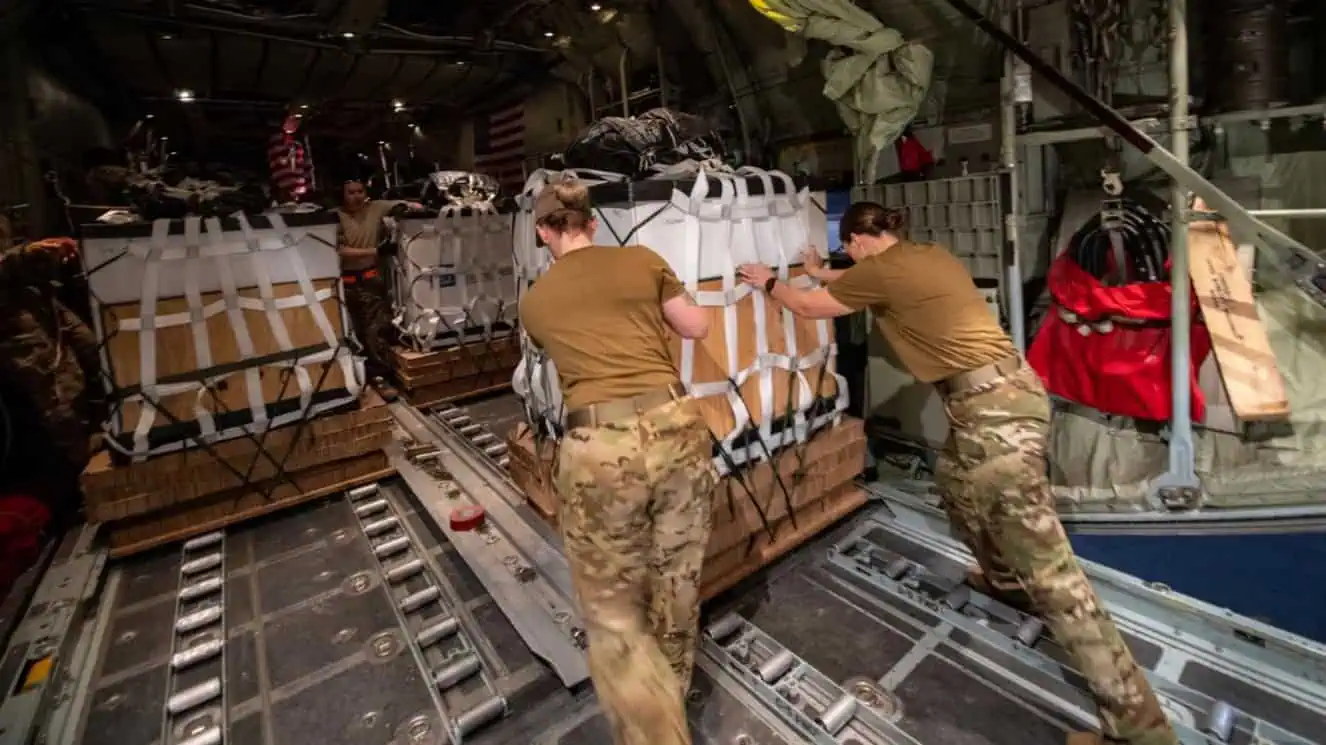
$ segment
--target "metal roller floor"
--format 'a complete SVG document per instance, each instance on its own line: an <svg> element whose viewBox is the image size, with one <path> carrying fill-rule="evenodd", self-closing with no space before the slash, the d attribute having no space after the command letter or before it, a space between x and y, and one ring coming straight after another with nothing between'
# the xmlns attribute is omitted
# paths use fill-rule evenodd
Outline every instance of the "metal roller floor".
<svg viewBox="0 0 1326 745"><path fill-rule="evenodd" d="M511 622L509 590L492 585L492 566L472 565L475 548L438 524L435 494L406 467L399 478L150 555L111 564L100 591L90 596L76 645L64 644L55 707L44 715L78 724L44 729L45 745L303 745L421 745L462 742L489 745L610 745L611 738L587 682L567 688L565 665L531 652L529 619ZM708 609L695 683L688 702L696 742L708 745L1048 745L1096 722L1081 682L1047 633L1029 618L965 587L959 579L968 557L928 512L885 499L721 597ZM1185 745L1304 745L1326 741L1326 648L1095 566L1088 569L1176 722ZM523 561L508 564L527 592L557 592L557 568L554 536L528 511L514 510L500 537L522 539ZM485 434L520 416L513 400L499 398L443 415L471 441L442 443L497 475L502 453ZM16 637L38 620L51 633L49 582L63 571L58 555ZM0 664L0 683L18 678L31 654L15 643ZM0 745L28 745L30 738L15 739L13 697L0 705ZM446 466L455 483L472 490L483 485L450 472L470 467L455 459Z"/></svg>

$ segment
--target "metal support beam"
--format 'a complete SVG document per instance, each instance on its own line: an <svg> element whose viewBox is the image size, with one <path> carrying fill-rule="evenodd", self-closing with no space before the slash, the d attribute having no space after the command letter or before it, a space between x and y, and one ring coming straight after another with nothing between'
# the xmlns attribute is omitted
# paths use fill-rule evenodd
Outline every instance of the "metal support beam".
<svg viewBox="0 0 1326 745"><path fill-rule="evenodd" d="M1173 178L1171 192L1171 271L1171 391L1172 397L1167 472L1158 477L1152 485L1152 497L1156 508L1179 507L1192 509L1200 507L1200 483L1195 472L1195 450L1191 405L1191 292L1189 271L1188 220L1189 191L1180 179ZM1169 0L1170 45L1169 54L1171 152L1175 160L1187 167L1189 159L1190 134L1185 125L1189 111L1189 86L1187 14L1187 0Z"/></svg>
<svg viewBox="0 0 1326 745"><path fill-rule="evenodd" d="M1012 337L1017 349L1026 353L1025 311L1022 290L1021 243L1020 236L1022 217L1018 155L1015 74L1015 55L1006 50L1001 81L1001 159L1004 172L1003 184L1004 218L1004 299ZM1018 18L1021 2L1017 1L1017 9L1013 8L1013 0L1007 0L1008 9L1004 14L1004 27L1011 34L1016 34L1020 22Z"/></svg>
<svg viewBox="0 0 1326 745"><path fill-rule="evenodd" d="M1306 208L1304 209L1274 209L1250 210L1249 214L1261 218L1315 219L1321 219L1326 218L1326 208Z"/></svg>

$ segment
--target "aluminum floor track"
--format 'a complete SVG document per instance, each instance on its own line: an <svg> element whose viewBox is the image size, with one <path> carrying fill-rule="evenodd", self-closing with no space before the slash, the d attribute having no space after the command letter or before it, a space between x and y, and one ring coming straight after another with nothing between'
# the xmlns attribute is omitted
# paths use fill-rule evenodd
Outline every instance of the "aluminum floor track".
<svg viewBox="0 0 1326 745"><path fill-rule="evenodd" d="M403 479L392 479L371 490L348 494L140 558L113 563L85 637L94 649L61 702L81 724L46 745L304 745L424 745L462 742L489 745L610 745L612 741L587 684L569 691L553 668L538 658ZM863 511L722 597L708 609L696 679L689 702L695 741L704 745L1058 745L1067 731L1092 726L1094 717L1079 680L1048 635L1032 620L958 583L967 557L959 545L935 529L933 516L887 500ZM1089 570L1168 707L1186 745L1303 745L1326 742L1326 648L1098 567ZM500 402L466 412L478 423L512 412ZM478 451L493 445L479 433Z"/></svg>

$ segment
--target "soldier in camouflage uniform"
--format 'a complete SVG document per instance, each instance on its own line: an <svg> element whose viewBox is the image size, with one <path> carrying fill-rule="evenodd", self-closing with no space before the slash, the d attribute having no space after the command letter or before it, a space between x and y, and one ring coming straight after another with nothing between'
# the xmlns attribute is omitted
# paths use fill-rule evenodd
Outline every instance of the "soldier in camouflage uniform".
<svg viewBox="0 0 1326 745"><path fill-rule="evenodd" d="M832 318L870 307L880 331L906 369L920 381L934 384L944 401L952 433L936 468L936 482L956 533L974 554L979 566L968 580L979 589L1040 616L1082 675L1098 705L1103 732L1070 734L1072 745L1114 742L1136 745L1177 745L1178 739L1155 694L1078 563L1055 510L1047 476L1046 446L1051 406L1038 376L1022 359L975 286L964 264L941 246L899 239L905 216L874 203L854 203L841 219L840 238L856 264L847 270L824 269L815 254L807 255L807 272L828 284L824 289L802 290L777 282L766 266L742 266L743 278L805 318Z"/></svg>
<svg viewBox="0 0 1326 745"><path fill-rule="evenodd" d="M616 745L683 745L691 742L683 698L690 684L697 641L702 563L711 527L711 494L715 484L711 435L694 402L686 396L668 352L667 334L703 339L709 329L706 311L695 305L665 261L646 247L593 246L594 225L586 187L567 181L547 186L535 201L536 230L556 261L521 300L520 318L523 328L556 364L567 411L555 474L564 544L587 629L589 667Z"/></svg>
<svg viewBox="0 0 1326 745"><path fill-rule="evenodd" d="M105 419L104 390L98 377L100 369L98 340L86 324L56 298L61 265L76 256L74 243L68 239L57 239L13 247L0 252L0 370L0 374L29 397L65 462L78 474L88 462L95 441L96 425Z"/></svg>
<svg viewBox="0 0 1326 745"><path fill-rule="evenodd" d="M382 241L383 220L399 208L422 209L422 205L392 200L369 200L364 183L356 178L345 180L342 186L342 205L339 210L338 251L341 260L342 282L347 311L358 339L363 346L368 376L381 386L390 372L392 337L392 304L386 279L379 265L379 246Z"/></svg>

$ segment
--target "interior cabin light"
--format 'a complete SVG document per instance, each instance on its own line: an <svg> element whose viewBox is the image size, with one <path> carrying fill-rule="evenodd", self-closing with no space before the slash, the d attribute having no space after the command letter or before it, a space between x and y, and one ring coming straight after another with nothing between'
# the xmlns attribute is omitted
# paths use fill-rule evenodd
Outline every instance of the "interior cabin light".
<svg viewBox="0 0 1326 745"><path fill-rule="evenodd" d="M193 91L189 89L179 89L175 91L175 97L182 102L191 102L195 100L195 95Z"/></svg>

